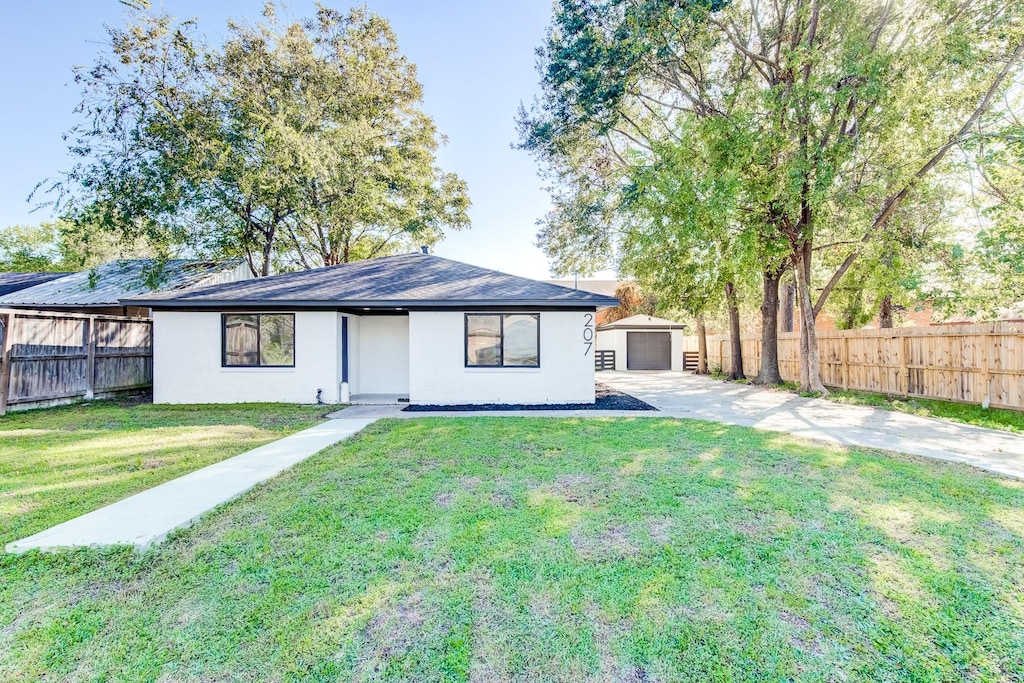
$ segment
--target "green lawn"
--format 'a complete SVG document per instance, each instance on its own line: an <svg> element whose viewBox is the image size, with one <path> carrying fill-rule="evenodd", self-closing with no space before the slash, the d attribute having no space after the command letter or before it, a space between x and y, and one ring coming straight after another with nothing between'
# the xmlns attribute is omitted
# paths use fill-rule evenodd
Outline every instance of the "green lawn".
<svg viewBox="0 0 1024 683"><path fill-rule="evenodd" d="M840 403L869 406L929 417L936 417L993 429L1024 433L1024 411L993 408L986 409L981 406L913 397L904 397L857 391L847 391L836 389L831 392L828 399Z"/></svg>
<svg viewBox="0 0 1024 683"><path fill-rule="evenodd" d="M123 550L0 558L0 680L291 681L407 680L412 681L1020 681L1024 675L1024 482L988 475L965 466L810 443L793 437L701 422L658 419L437 418L379 423L232 502L145 556Z"/></svg>
<svg viewBox="0 0 1024 683"><path fill-rule="evenodd" d="M1020 433L1024 433L1024 411L994 408L984 408L978 405L915 397L907 397L853 390L844 390L830 387L827 400L840 403L873 407L927 417L940 418L987 428ZM799 394L797 382L784 382L781 386L762 387L771 390L781 390ZM720 372L710 375L717 379L726 380L726 376ZM751 384L751 379L733 380L734 383Z"/></svg>
<svg viewBox="0 0 1024 683"><path fill-rule="evenodd" d="M285 405L174 406L104 401L49 409L10 413L0 418L0 546L204 466L230 457L316 423L325 411L321 408Z"/></svg>

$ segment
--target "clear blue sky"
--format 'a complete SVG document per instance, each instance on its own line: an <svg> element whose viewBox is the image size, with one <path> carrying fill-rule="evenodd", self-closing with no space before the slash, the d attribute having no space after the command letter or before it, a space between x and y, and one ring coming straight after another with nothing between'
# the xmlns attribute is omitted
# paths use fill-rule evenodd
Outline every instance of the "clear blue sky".
<svg viewBox="0 0 1024 683"><path fill-rule="evenodd" d="M526 153L509 148L515 137L514 117L520 101L530 102L538 88L534 50L541 42L550 13L550 0L518 0L509 3L477 0L368 0L368 7L390 20L404 54L417 64L425 95L424 107L450 141L438 154L441 167L457 173L470 185L472 230L452 234L436 248L440 255L531 277L547 277L547 259L535 245L536 221L549 207L534 162ZM72 66L91 64L105 37L104 24L122 24L125 8L115 0L3 2L4 19L0 27L0 91L5 95L0 117L0 226L49 220L52 216L46 208L33 212L26 198L36 183L63 170L70 164L62 134L77 122L73 111L79 93L72 81ZM198 17L202 29L211 41L220 40L227 16L260 19L263 0L166 0L152 4L179 18ZM287 12L296 18L311 15L313 2L297 0L287 4ZM350 6L349 2L325 2L341 10Z"/></svg>

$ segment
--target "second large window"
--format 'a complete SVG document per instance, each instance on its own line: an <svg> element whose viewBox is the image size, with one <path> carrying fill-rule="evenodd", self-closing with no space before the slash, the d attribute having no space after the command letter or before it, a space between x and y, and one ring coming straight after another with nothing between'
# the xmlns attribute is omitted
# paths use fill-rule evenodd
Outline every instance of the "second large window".
<svg viewBox="0 0 1024 683"><path fill-rule="evenodd" d="M467 367L539 367L539 314L517 314L466 314L465 362Z"/></svg>

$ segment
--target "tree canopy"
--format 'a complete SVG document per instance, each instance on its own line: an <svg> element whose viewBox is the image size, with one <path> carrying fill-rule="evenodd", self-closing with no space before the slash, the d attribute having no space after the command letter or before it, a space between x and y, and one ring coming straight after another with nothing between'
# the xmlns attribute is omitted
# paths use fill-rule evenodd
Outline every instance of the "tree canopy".
<svg viewBox="0 0 1024 683"><path fill-rule="evenodd" d="M255 276L275 271L331 265L438 242L447 230L469 227L466 183L437 166L436 150L445 140L421 108L422 92L414 66L399 51L397 40L387 21L362 7L343 13L318 4L313 18L284 22L269 3L259 24L230 21L223 45L211 46L202 39L197 23L138 10L125 28L109 28L109 45L93 66L75 71L84 95L77 111L86 119L69 134L71 151L79 160L69 172L43 188L52 192L57 210L72 221L133 239L141 238L172 251L245 256Z"/></svg>
<svg viewBox="0 0 1024 683"><path fill-rule="evenodd" d="M948 244L949 231L936 229L935 200L953 166L947 155L977 137L993 111L1007 107L1020 77L1024 38L1024 6L1005 0L960 1L932 0L798 0L780 3L653 0L559 0L544 46L539 50L542 97L520 113L521 145L538 156L550 181L555 208L543 222L539 237L558 269L605 266L610 258L627 274L652 271L682 294L701 289L696 302L709 302L714 280L705 275L726 266L764 280L764 302L776 296L782 271L794 273L802 317L802 387L821 391L814 320L841 282L895 292L920 275L935 243ZM773 304L762 306L764 342L774 338ZM640 190L648 196L636 201L637 178L660 178Z"/></svg>

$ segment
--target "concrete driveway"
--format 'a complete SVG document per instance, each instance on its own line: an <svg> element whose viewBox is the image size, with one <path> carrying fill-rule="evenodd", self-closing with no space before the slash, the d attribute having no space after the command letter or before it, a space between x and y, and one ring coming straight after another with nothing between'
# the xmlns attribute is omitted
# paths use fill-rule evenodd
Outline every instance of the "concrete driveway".
<svg viewBox="0 0 1024 683"><path fill-rule="evenodd" d="M687 373L673 372L599 372L597 380L650 403L669 416L700 419L787 433L846 445L871 447L969 464L986 470L1024 479L1024 435L980 428L938 419L921 417L867 407L846 405L819 399L803 398L788 392L766 390L746 385L733 384Z"/></svg>

